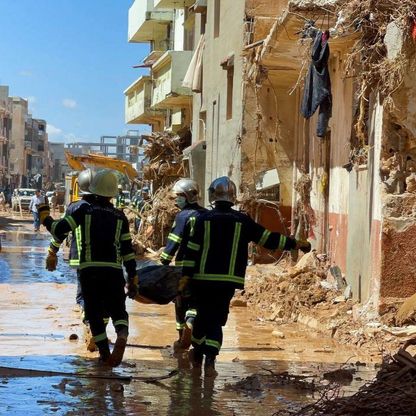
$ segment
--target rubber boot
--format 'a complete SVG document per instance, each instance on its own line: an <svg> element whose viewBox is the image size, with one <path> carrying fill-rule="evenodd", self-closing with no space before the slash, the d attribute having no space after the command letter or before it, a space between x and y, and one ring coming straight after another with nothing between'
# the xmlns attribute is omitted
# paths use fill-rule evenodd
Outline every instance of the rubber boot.
<svg viewBox="0 0 416 416"><path fill-rule="evenodd" d="M182 352L181 337L182 339L183 329L179 329L178 332L178 340L177 340L173 343L173 347L174 353Z"/></svg>
<svg viewBox="0 0 416 416"><path fill-rule="evenodd" d="M124 327L117 332L117 337L109 362L111 366L115 367L121 364L126 346L127 342L128 334L128 327Z"/></svg>
<svg viewBox="0 0 416 416"><path fill-rule="evenodd" d="M191 363L194 372L200 374L201 372L202 365L203 359L203 353L199 350L195 348L192 348L189 352L188 354L189 360Z"/></svg>
<svg viewBox="0 0 416 416"><path fill-rule="evenodd" d="M192 332L194 319L192 316L192 318L188 318L186 321L185 327L183 330L180 342L181 342L182 349L187 350L191 345Z"/></svg>
<svg viewBox="0 0 416 416"><path fill-rule="evenodd" d="M205 360L204 371L205 377L216 377L218 374L216 370L215 371L215 366L216 356L211 354L207 354Z"/></svg>
<svg viewBox="0 0 416 416"><path fill-rule="evenodd" d="M90 352L94 352L98 350L88 324L85 324L84 327L84 337L86 346L88 351Z"/></svg>
<svg viewBox="0 0 416 416"><path fill-rule="evenodd" d="M108 340L98 341L97 345L99 352L99 363L103 365L110 365L110 360L111 356L109 347L108 342Z"/></svg>

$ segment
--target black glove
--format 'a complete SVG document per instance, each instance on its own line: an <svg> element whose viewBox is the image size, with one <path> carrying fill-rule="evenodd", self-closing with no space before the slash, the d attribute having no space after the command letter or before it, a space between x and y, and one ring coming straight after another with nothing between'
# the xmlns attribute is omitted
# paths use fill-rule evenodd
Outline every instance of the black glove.
<svg viewBox="0 0 416 416"><path fill-rule="evenodd" d="M126 286L127 290L127 297L131 298L129 299L134 299L137 295L139 291L138 280L138 276L136 275L131 279L129 279Z"/></svg>
<svg viewBox="0 0 416 416"><path fill-rule="evenodd" d="M41 204L37 205L37 208L41 224L44 225L45 219L50 216L50 209L49 204L45 203L43 204Z"/></svg>
<svg viewBox="0 0 416 416"><path fill-rule="evenodd" d="M311 251L311 244L306 240L297 240L296 243L296 248L297 250L301 250L303 253L307 253Z"/></svg>
<svg viewBox="0 0 416 416"><path fill-rule="evenodd" d="M178 298L189 298L191 295L189 287L190 276L182 276L179 281L178 288ZM179 303L181 300L182 299L179 299Z"/></svg>

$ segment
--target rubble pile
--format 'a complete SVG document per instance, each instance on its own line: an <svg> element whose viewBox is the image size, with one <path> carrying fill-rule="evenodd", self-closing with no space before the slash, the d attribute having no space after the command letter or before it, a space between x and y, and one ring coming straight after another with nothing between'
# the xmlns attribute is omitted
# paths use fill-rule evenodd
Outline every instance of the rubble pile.
<svg viewBox="0 0 416 416"><path fill-rule="evenodd" d="M386 303L384 308L380 308L378 315L370 305L358 305L352 298L351 288L346 283L342 276L338 276L338 282L333 278L331 269L323 257L313 252L303 256L294 267L289 259L276 264L249 266L247 274L243 299L238 298L238 306L243 305L245 301L256 317L261 320L272 321L279 325L299 323L314 331L320 332L337 340L342 343L360 347L364 346L371 352L377 355L381 351L389 352L396 349L407 339L416 334L416 326L402 328L391 326L399 324L397 313L397 303ZM412 319L408 318L402 322L410 323ZM344 285L338 284L341 279Z"/></svg>
<svg viewBox="0 0 416 416"><path fill-rule="evenodd" d="M336 290L330 290L322 285L321 281L326 281L327 269L326 265L320 265L314 253L304 256L300 262L294 267L278 268L274 265L261 265L250 268L245 287L245 295L249 305L257 315L267 320L274 321L281 323L297 322L300 314L319 309L326 310L333 304L333 300L343 293ZM351 308L349 300L347 305Z"/></svg>
<svg viewBox="0 0 416 416"><path fill-rule="evenodd" d="M145 138L147 143L144 152L148 162L143 168L144 179L148 181L152 181L155 189L157 189L161 186L166 186L172 183L184 174L182 163L182 151L186 145L185 141L181 136L166 132L155 132Z"/></svg>
<svg viewBox="0 0 416 416"><path fill-rule="evenodd" d="M149 202L149 209L143 209L141 213L141 223L138 232L133 235L132 242L137 254L140 255L147 251L153 253L166 245L166 241L179 208L175 207L175 202L171 195L171 187L160 187L155 193Z"/></svg>
<svg viewBox="0 0 416 416"><path fill-rule="evenodd" d="M392 357L386 358L375 380L361 387L358 392L351 396L347 397L340 396L338 387L330 386L315 403L305 406L300 410L294 411L286 410L286 415L299 416L322 416L326 415L331 416L383 416L387 415L392 416L416 415L416 357L401 349ZM278 412L276 415L282 414Z"/></svg>
<svg viewBox="0 0 416 416"><path fill-rule="evenodd" d="M385 42L386 34L389 30L388 26L392 23L403 30L403 35L410 41L411 39L414 21L414 0L403 0L399 2L392 0L381 0L377 1L369 0L340 0L336 8L339 26L345 31L354 31L359 32L360 36L349 54L348 71L358 76L358 83L360 87L360 97L368 95L370 89L379 91L383 99L388 98L401 84L406 70L403 57L399 54L393 57L388 55L388 48Z"/></svg>

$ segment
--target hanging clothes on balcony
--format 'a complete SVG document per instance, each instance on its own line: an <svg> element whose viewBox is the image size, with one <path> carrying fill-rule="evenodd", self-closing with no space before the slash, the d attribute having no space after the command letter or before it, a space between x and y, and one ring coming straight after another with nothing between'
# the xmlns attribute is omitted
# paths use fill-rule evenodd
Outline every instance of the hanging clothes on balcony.
<svg viewBox="0 0 416 416"><path fill-rule="evenodd" d="M330 35L325 32L317 31L312 49L311 62L305 81L304 93L301 108L301 114L308 119L312 116L319 106L319 112L317 128L317 137L324 137L327 130L329 120L332 114L332 101L331 84L328 63L330 53L328 41Z"/></svg>
<svg viewBox="0 0 416 416"><path fill-rule="evenodd" d="M202 91L202 65L203 53L205 45L205 34L201 35L201 36L185 76L181 86L189 88L194 92L199 93Z"/></svg>

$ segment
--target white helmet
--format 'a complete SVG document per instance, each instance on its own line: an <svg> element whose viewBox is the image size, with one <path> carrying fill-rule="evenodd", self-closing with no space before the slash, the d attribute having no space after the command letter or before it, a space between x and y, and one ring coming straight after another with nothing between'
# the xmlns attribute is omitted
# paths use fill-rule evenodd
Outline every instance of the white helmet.
<svg viewBox="0 0 416 416"><path fill-rule="evenodd" d="M90 192L96 195L106 197L114 197L118 193L117 188L117 177L113 170L104 169L99 171L95 174L89 189Z"/></svg>
<svg viewBox="0 0 416 416"><path fill-rule="evenodd" d="M183 194L189 204L198 202L199 192L199 187L196 181L189 178L182 178L175 183L172 190L176 194Z"/></svg>
<svg viewBox="0 0 416 416"><path fill-rule="evenodd" d="M121 184L120 184L116 187L120 190L124 189L123 188Z"/></svg>
<svg viewBox="0 0 416 416"><path fill-rule="evenodd" d="M229 178L225 176L218 178L213 181L208 189L209 198L209 202L212 203L223 201L224 202L229 202L234 205L236 201L236 196L237 192L235 183Z"/></svg>
<svg viewBox="0 0 416 416"><path fill-rule="evenodd" d="M88 168L79 173L78 178L78 185L82 195L87 195L92 193L88 190L92 182L95 172L94 172L89 168Z"/></svg>

